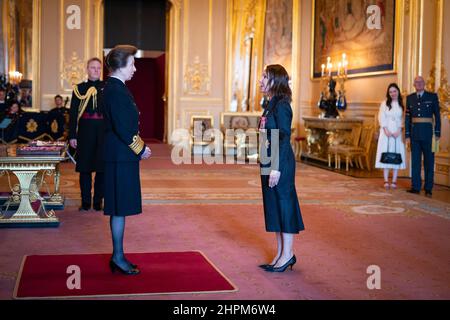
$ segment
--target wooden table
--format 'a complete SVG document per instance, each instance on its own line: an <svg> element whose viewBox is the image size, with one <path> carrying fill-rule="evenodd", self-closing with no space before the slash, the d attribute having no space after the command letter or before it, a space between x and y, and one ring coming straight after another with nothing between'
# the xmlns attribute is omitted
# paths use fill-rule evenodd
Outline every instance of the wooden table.
<svg viewBox="0 0 450 320"><path fill-rule="evenodd" d="M46 204L51 203L55 204L60 203L62 204L64 200L62 196L59 192L59 185L60 175L59 166L60 162L66 159L63 155L59 156L12 156L0 157L0 176L7 176L11 195L5 204L6 208L3 212L0 212L0 227L55 227L59 225L59 221L53 210L46 210ZM39 191L45 176L53 176L55 184L54 192L45 199L41 195ZM12 205L19 204L17 211L10 215L8 209ZM37 211L34 210L31 203L40 200L41 205ZM17 177L19 184L11 185L11 173ZM41 175L40 180L38 178L38 173Z"/></svg>

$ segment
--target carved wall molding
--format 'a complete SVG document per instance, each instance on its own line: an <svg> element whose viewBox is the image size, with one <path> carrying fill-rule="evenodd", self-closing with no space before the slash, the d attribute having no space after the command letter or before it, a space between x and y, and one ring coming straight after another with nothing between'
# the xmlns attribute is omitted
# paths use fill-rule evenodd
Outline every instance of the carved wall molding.
<svg viewBox="0 0 450 320"><path fill-rule="evenodd" d="M407 16L410 12L410 0L405 0L405 13Z"/></svg>
<svg viewBox="0 0 450 320"><path fill-rule="evenodd" d="M184 80L183 85L185 94L194 95L210 95L210 83L211 81L208 68L209 70L208 64L201 63L199 56L195 56L193 62L186 65L186 68L184 76Z"/></svg>
<svg viewBox="0 0 450 320"><path fill-rule="evenodd" d="M440 74L441 78L439 84L436 83L436 67L432 67L430 71L429 76L426 82L426 87L427 91L434 92L438 94L440 105L440 110L442 114L449 115L450 109L450 87L448 83L447 74L444 64L441 65Z"/></svg>
<svg viewBox="0 0 450 320"><path fill-rule="evenodd" d="M85 74L85 66L83 61L79 58L77 53L74 50L71 57L69 61L63 61L63 69L61 73L61 80L64 81L71 87L83 81Z"/></svg>

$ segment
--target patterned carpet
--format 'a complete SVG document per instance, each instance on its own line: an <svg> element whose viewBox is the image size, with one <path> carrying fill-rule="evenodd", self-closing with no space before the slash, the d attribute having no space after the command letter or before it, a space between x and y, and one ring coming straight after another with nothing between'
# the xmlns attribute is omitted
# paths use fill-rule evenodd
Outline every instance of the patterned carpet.
<svg viewBox="0 0 450 320"><path fill-rule="evenodd" d="M409 179L400 179L398 190L386 192L382 187L382 178L360 179L298 163L296 184L306 230L296 237L294 248L298 261L293 270L280 274L271 274L261 270L256 266L271 259L276 248L273 234L265 233L258 166L252 165L189 165L177 166L171 163L167 145L152 145L153 158L141 164L142 191L144 198L144 214L128 218L124 244L127 253L201 250L240 290L234 293L145 296L138 299L400 299L450 299L450 189L436 185L432 200L422 195L414 195L404 192L409 186ZM62 223L57 229L1 229L0 236L4 245L0 247L0 299L11 299L17 274L24 255L41 254L68 254L109 253L111 249L108 218L97 212L79 213L77 209L79 202L78 179L71 163L62 166L62 192L66 197L66 210L56 213ZM381 271L381 290L367 289L367 268L372 265L379 266ZM7 186L0 180L3 189Z"/></svg>
<svg viewBox="0 0 450 320"><path fill-rule="evenodd" d="M178 204L193 203L197 204L208 203L260 204L262 200L260 185L259 169L258 165L175 165L170 163L169 152L166 145L152 145L154 155L150 160L141 162L141 174L142 192L144 204ZM297 192L302 204L317 205L342 210L350 214L379 214L416 216L424 214L436 215L446 219L450 219L450 188L442 186L435 186L433 199L404 192L410 187L410 179L400 178L398 189L386 191L382 186L383 178L355 178L298 162L296 180ZM80 199L77 176L73 172L74 168L73 164L64 164L62 168L64 178L61 184L62 193L66 196L69 205L77 205Z"/></svg>

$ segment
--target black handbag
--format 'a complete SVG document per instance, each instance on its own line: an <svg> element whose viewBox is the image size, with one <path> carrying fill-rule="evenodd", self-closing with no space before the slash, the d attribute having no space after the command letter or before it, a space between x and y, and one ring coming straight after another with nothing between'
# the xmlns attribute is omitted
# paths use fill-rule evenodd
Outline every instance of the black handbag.
<svg viewBox="0 0 450 320"><path fill-rule="evenodd" d="M380 163L391 164L397 164L397 165L402 163L402 158L400 153L393 152L389 152L389 145L390 137L388 137L387 150L387 152L383 152L381 155ZM396 138L394 138L395 143L395 147L394 151L396 151Z"/></svg>

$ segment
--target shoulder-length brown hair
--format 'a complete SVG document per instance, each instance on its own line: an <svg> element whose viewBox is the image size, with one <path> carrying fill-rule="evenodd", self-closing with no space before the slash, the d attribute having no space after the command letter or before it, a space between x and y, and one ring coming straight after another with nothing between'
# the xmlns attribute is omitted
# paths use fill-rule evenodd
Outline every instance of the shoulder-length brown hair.
<svg viewBox="0 0 450 320"><path fill-rule="evenodd" d="M278 64L271 65L266 65L265 70L268 80L269 92L272 97L276 96L280 96L286 99L290 102L292 101L292 92L289 86L289 76L287 72L283 66Z"/></svg>

